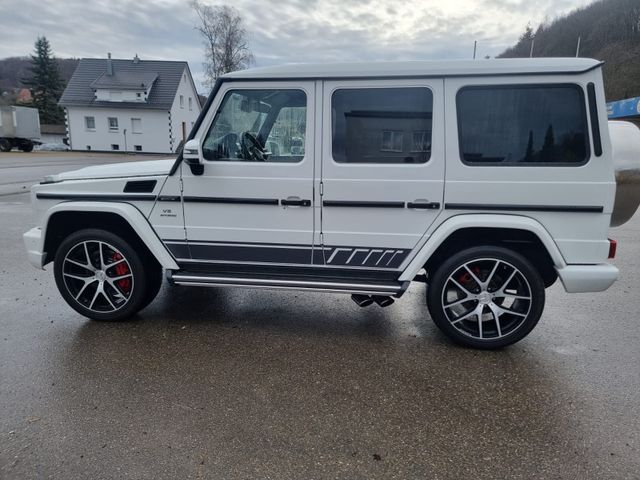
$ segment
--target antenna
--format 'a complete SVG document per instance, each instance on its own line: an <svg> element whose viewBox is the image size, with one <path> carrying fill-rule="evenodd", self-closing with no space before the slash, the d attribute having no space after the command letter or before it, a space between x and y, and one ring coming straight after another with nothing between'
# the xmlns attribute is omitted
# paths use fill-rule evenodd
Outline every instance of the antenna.
<svg viewBox="0 0 640 480"><path fill-rule="evenodd" d="M535 41L535 38L533 38L531 42L530 54L530 58L534 57L533 56L533 53Z"/></svg>
<svg viewBox="0 0 640 480"><path fill-rule="evenodd" d="M576 54L575 56L578 57L579 55L581 40L581 36L579 36L577 41Z"/></svg>
<svg viewBox="0 0 640 480"><path fill-rule="evenodd" d="M477 41L477 40L474 41L473 60L474 59L476 59Z"/></svg>

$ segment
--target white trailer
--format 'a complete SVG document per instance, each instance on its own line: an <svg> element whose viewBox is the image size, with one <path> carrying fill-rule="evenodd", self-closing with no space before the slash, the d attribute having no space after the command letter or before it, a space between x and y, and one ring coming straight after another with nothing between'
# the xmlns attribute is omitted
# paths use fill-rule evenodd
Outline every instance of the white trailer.
<svg viewBox="0 0 640 480"><path fill-rule="evenodd" d="M34 108L11 106L0 106L0 151L7 152L14 148L18 148L25 152L30 152L33 148L35 143L34 140L39 139L41 135L38 110Z"/></svg>

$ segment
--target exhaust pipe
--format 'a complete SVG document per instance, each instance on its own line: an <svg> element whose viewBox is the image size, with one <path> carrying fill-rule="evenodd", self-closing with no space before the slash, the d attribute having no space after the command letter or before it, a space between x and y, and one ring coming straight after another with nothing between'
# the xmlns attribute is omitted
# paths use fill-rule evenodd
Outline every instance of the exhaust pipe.
<svg viewBox="0 0 640 480"><path fill-rule="evenodd" d="M371 298L382 308L392 305L394 303L394 299L388 296L380 296L376 295Z"/></svg>
<svg viewBox="0 0 640 480"><path fill-rule="evenodd" d="M352 293L351 298L358 306L362 307L366 307L372 304L374 300L371 296L367 295L359 294L353 294Z"/></svg>

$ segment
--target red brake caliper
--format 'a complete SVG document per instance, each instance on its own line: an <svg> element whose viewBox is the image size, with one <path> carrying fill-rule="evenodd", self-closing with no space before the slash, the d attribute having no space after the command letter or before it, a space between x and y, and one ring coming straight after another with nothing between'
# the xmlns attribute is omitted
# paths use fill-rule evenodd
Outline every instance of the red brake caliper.
<svg viewBox="0 0 640 480"><path fill-rule="evenodd" d="M458 277L458 281L465 287L469 284L473 285L475 282L472 278L470 274L468 272L464 272L463 274ZM475 274L475 275L479 277L481 272L479 267L477 267L472 268L472 269Z"/></svg>
<svg viewBox="0 0 640 480"><path fill-rule="evenodd" d="M130 292L131 286L131 277L118 280L115 282L122 291L127 294ZM117 276L128 275L130 272L129 268L126 262L121 262L114 267ZM112 258L112 262L114 262L123 259L122 255L116 252Z"/></svg>

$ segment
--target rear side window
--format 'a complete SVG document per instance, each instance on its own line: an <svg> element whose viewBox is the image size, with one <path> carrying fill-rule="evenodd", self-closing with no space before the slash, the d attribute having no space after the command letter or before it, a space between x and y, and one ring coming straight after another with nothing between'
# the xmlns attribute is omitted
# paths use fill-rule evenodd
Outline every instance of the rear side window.
<svg viewBox="0 0 640 480"><path fill-rule="evenodd" d="M589 146L584 94L579 85L521 85L462 88L457 95L457 109L460 152L463 162L472 165L582 165L589 159Z"/></svg>
<svg viewBox="0 0 640 480"><path fill-rule="evenodd" d="M332 153L335 161L341 163L408 164L424 163L429 160L431 153L433 98L432 93L428 88L383 88L339 89L332 94Z"/></svg>

